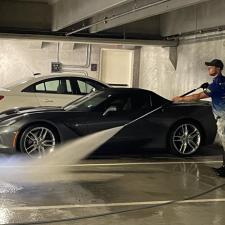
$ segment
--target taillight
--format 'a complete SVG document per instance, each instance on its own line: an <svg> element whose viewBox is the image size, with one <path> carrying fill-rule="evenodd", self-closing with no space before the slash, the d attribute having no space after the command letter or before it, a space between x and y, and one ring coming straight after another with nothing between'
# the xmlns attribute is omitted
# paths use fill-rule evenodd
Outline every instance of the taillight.
<svg viewBox="0 0 225 225"><path fill-rule="evenodd" d="M0 96L0 100L4 99L4 96Z"/></svg>

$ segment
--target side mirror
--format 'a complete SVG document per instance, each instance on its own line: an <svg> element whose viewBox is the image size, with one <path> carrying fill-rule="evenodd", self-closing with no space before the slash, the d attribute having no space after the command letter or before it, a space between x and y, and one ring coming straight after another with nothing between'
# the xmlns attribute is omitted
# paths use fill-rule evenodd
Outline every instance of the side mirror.
<svg viewBox="0 0 225 225"><path fill-rule="evenodd" d="M103 114L103 116L107 116L106 115L111 112L116 112L117 111L117 107L115 106L110 106L110 107L106 109L106 110Z"/></svg>
<svg viewBox="0 0 225 225"><path fill-rule="evenodd" d="M96 88L92 88L90 92L91 93L95 92L96 90Z"/></svg>

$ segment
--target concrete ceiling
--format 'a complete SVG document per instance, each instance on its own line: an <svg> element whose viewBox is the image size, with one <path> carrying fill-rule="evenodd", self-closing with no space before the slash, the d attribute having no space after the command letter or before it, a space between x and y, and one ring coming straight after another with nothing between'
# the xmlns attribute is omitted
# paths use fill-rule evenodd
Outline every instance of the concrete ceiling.
<svg viewBox="0 0 225 225"><path fill-rule="evenodd" d="M84 0L0 0L0 32L30 34L34 34L70 36L114 38L160 40L173 36L215 28L216 29L222 29L225 25L225 0Z"/></svg>

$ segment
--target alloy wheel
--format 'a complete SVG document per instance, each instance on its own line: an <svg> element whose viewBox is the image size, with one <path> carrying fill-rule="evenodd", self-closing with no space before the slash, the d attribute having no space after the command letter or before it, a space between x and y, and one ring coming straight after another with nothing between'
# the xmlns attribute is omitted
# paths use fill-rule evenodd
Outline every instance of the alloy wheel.
<svg viewBox="0 0 225 225"><path fill-rule="evenodd" d="M54 151L56 143L55 136L51 130L45 127L36 127L32 129L25 135L24 140L24 150L27 154L27 155L31 157L35 157L36 156L41 157L46 154Z"/></svg>
<svg viewBox="0 0 225 225"><path fill-rule="evenodd" d="M173 133L172 138L172 142L173 146L178 153L182 155L188 155L192 154L199 148L201 141L201 134L198 128L194 125L189 123L184 123L186 124L182 124L176 128L176 129Z"/></svg>

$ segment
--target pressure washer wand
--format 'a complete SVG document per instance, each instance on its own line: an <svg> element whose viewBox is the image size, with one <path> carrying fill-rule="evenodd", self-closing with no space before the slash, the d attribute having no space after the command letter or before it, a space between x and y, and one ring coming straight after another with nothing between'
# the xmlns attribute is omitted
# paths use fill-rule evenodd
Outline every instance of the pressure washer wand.
<svg viewBox="0 0 225 225"><path fill-rule="evenodd" d="M199 88L196 88L180 96L181 97L183 97L190 94L191 93L192 93L201 88L202 87L197 87Z"/></svg>
<svg viewBox="0 0 225 225"><path fill-rule="evenodd" d="M197 90L202 89L200 88L204 89L208 88L209 85L207 81L206 83L204 83L199 87L192 90L180 96L181 97L183 97L191 93L196 91Z"/></svg>
<svg viewBox="0 0 225 225"><path fill-rule="evenodd" d="M141 119L161 109L165 107L166 106L168 106L173 103L170 101L166 103L151 111L131 121L124 125L124 127L125 127L132 124ZM183 97L187 95L196 91L197 90L203 88L201 89L206 89L209 85L208 83L204 83L199 87L194 89L180 96L181 97Z"/></svg>

